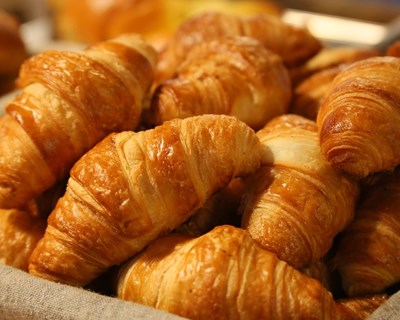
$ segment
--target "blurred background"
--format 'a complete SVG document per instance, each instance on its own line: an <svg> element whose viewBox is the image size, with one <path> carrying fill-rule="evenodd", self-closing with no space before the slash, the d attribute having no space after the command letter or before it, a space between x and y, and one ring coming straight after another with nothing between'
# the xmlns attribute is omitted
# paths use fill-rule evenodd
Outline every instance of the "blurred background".
<svg viewBox="0 0 400 320"><path fill-rule="evenodd" d="M43 46L45 41L54 40L85 43L90 43L112 37L119 33L132 31L142 33L151 38L160 37L173 31L180 22L189 16L207 10L219 10L240 13L266 12L272 14L281 15L284 20L291 23L306 26L310 31L330 45L343 44L351 44L361 46L381 46L398 35L399 31L400 0L338 0L334 1L294 0L0 0L0 9L4 9L15 16L23 25L23 35L26 41L33 41L28 43L29 48L33 51Z"/></svg>
<svg viewBox="0 0 400 320"><path fill-rule="evenodd" d="M4 83L15 77L16 67L27 56L49 49L60 49L79 50L91 43L107 39L126 32L138 32L150 40L156 48L161 48L164 42L182 21L193 15L209 10L229 12L239 14L251 14L261 12L279 16L286 22L305 27L327 46L339 46L348 45L362 47L371 47L383 49L399 37L400 31L400 0L338 0L334 1L290 0L88 0L0 0L0 93L11 88L2 89ZM16 48L10 56L10 48ZM21 39L16 39L17 34Z"/></svg>

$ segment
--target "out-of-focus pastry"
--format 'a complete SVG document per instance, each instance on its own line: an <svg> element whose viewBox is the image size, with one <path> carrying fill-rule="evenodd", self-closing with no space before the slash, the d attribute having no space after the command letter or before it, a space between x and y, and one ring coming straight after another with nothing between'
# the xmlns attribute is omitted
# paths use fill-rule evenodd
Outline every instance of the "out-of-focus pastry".
<svg viewBox="0 0 400 320"><path fill-rule="evenodd" d="M348 47L326 47L321 50L318 53L303 64L296 68L291 69L290 73L293 85L295 86L314 73L322 70L342 64L347 64L370 57L382 55L382 54L379 50L370 48Z"/></svg>
<svg viewBox="0 0 400 320"><path fill-rule="evenodd" d="M390 56L396 57L400 57L400 40L398 40L389 45L385 52L385 55Z"/></svg>
<svg viewBox="0 0 400 320"><path fill-rule="evenodd" d="M58 38L86 43L93 43L110 39L125 33L141 33L148 41L157 41L168 37L182 21L193 15L209 10L241 14L264 13L275 15L280 15L282 11L281 7L275 2L258 0L241 0L237 1L221 0L110 0L106 1L88 0L48 0L50 7L53 11L56 34Z"/></svg>
<svg viewBox="0 0 400 320"><path fill-rule="evenodd" d="M293 96L290 108L290 113L297 114L311 120L316 121L317 115L324 98L337 74L346 66L341 64L340 66L331 67L317 72L308 77L295 87L293 91Z"/></svg>
<svg viewBox="0 0 400 320"><path fill-rule="evenodd" d="M28 208L26 209L0 209L0 262L28 272L28 261L31 254L36 246L37 242L42 238L46 227L46 220L41 217L31 213Z"/></svg>

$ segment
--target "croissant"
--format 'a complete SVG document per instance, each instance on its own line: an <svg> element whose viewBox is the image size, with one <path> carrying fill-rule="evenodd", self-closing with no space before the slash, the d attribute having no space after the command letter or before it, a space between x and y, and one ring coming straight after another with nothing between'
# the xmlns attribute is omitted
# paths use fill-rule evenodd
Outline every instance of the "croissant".
<svg viewBox="0 0 400 320"><path fill-rule="evenodd" d="M234 115L255 129L259 129L269 120L273 117L287 112L289 105L292 90L288 72L280 57L269 50L264 48L260 42L255 39L247 37L233 37L220 39L200 44L192 49L185 60L178 69L176 78L161 84L154 95L148 117L148 122L153 126L175 118L183 118L206 113L225 114Z"/></svg>
<svg viewBox="0 0 400 320"><path fill-rule="evenodd" d="M264 46L282 57L283 62L286 66L291 67L302 63L314 55L322 48L322 44L306 29L294 26L284 22L277 16L265 14L254 14L243 16L219 12L206 12L191 17L182 22L177 29L168 42L165 49L160 55L157 69L156 82L160 83L167 79L172 78L177 68L185 58L187 53L194 45L222 37L233 36L246 36L255 38L261 42Z"/></svg>
<svg viewBox="0 0 400 320"><path fill-rule="evenodd" d="M255 241L262 247L277 254L279 258L298 269L303 268L325 255L332 245L334 237L348 225L353 218L355 205L358 195L358 186L356 182L335 171L320 153L318 138L315 122L296 115L290 114L275 118L257 133L264 148L262 160L262 167L246 179L247 190L243 195L241 207L243 214L242 227L247 230Z"/></svg>
<svg viewBox="0 0 400 320"><path fill-rule="evenodd" d="M40 194L66 175L75 161L110 132L134 129L141 117L142 102L152 82L155 59L155 51L137 35L127 35L105 42L96 44L79 53L50 51L38 54L25 62L20 69L19 83L23 92L6 106L6 114L0 120L0 206L4 208L16 208Z"/></svg>
<svg viewBox="0 0 400 320"><path fill-rule="evenodd" d="M383 303L390 297L386 294L379 294L375 295L363 297L341 299L337 301L337 309L341 319L350 320L362 320L366 319Z"/></svg>
<svg viewBox="0 0 400 320"><path fill-rule="evenodd" d="M350 296L358 296L383 292L386 288L399 282L400 278L399 250L400 244L400 169L397 169L392 175L388 175L365 191L357 207L355 219L342 236L334 260L335 267L340 273L344 290Z"/></svg>
<svg viewBox="0 0 400 320"><path fill-rule="evenodd" d="M158 34L170 35L182 21L194 14L210 10L215 10L233 12L244 14L259 12L277 15L281 15L282 9L277 3L271 1L249 0L242 0L233 2L229 0L193 0L189 1L185 0L109 0L101 5L91 0L71 0L65 1L61 4L56 0L46 0L54 16L54 28L59 38L86 43L92 43L115 37L121 34L134 32L142 34L147 40Z"/></svg>
<svg viewBox="0 0 400 320"><path fill-rule="evenodd" d="M28 209L24 210L20 209L0 209L0 262L25 271L28 271L28 260L37 243L43 235L46 227L46 221L40 217L34 216Z"/></svg>
<svg viewBox="0 0 400 320"><path fill-rule="evenodd" d="M400 138L400 113L397 102L400 98L400 58L386 56L384 57L374 57L355 62L336 76L322 104L317 117L317 123L322 153L335 169L340 170L359 179L376 172L393 169L400 161L400 146L398 142Z"/></svg>
<svg viewBox="0 0 400 320"><path fill-rule="evenodd" d="M29 272L40 277L81 287L112 266L121 263L141 250L150 242L162 234L170 231L179 226L201 207L210 196L227 185L234 177L250 174L260 166L261 145L253 130L244 123L234 117L219 115L205 115L201 116L172 120L151 130L136 132L127 131L109 135L81 158L73 167L65 195L58 201L56 207L50 215L45 235L34 251L30 259Z"/></svg>
<svg viewBox="0 0 400 320"><path fill-rule="evenodd" d="M151 244L139 255L124 265L119 276L117 292L119 298L136 302L192 319L336 319L336 307L331 294L316 280L309 278L277 258L274 254L260 248L243 229L227 225L223 225L215 228L203 236L196 238L185 235L171 234L157 240Z"/></svg>

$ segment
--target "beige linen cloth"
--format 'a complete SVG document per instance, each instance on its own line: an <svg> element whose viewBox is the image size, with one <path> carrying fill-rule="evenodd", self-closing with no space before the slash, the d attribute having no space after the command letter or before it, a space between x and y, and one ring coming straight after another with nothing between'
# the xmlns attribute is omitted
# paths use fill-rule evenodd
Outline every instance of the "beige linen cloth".
<svg viewBox="0 0 400 320"><path fill-rule="evenodd" d="M79 288L58 284L31 276L24 272L11 267L0 264L0 320L7 320L104 320L140 320L149 319L172 320L185 319L179 317L137 304L110 297L105 296Z"/></svg>
<svg viewBox="0 0 400 320"><path fill-rule="evenodd" d="M0 320L7 320L107 320L143 320L147 319L158 320L172 320L185 319L137 304L106 296L78 288L59 284L31 276L22 271L0 264ZM388 300L370 316L367 320L400 320L400 290Z"/></svg>

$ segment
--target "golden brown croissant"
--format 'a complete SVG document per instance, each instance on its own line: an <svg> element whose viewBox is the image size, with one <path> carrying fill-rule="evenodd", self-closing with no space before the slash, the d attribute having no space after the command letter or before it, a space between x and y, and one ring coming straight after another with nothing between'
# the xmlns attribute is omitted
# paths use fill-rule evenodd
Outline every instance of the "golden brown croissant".
<svg viewBox="0 0 400 320"><path fill-rule="evenodd" d="M158 34L170 35L180 23L192 15L211 10L244 14L262 12L277 15L281 15L282 9L276 2L261 0L237 0L233 2L229 0L115 0L108 0L100 5L97 1L87 0L69 0L65 1L55 0L47 0L54 15L54 27L59 38L88 43L93 43L115 37L121 34L136 32L141 34L148 39Z"/></svg>
<svg viewBox="0 0 400 320"><path fill-rule="evenodd" d="M322 104L318 114L317 121L322 152L333 167L357 178L361 178L375 172L393 169L400 161L400 113L397 102L400 98L400 58L384 56L386 57L374 57L355 62L336 76Z"/></svg>
<svg viewBox="0 0 400 320"><path fill-rule="evenodd" d="M75 52L48 51L37 55L26 61L21 67L19 81L23 92L7 105L5 114L0 121L0 208L16 208L40 194L66 175L73 164L79 157L110 132L134 129L141 117L142 102L153 80L153 69L155 62L155 51L137 35L128 35L95 45L79 53Z"/></svg>
<svg viewBox="0 0 400 320"><path fill-rule="evenodd" d="M252 38L239 37L223 38L198 45L189 52L187 57L178 69L176 78L167 81L159 86L154 95L147 121L153 126L175 118L183 118L208 113L233 115L243 121L256 130L261 128L269 120L276 116L287 112L292 93L291 85L287 69L283 64L280 57L264 47L258 40Z"/></svg>
<svg viewBox="0 0 400 320"><path fill-rule="evenodd" d="M171 234L157 240L151 244L140 254L122 268L118 283L118 298L133 301L193 319L336 319L336 306L330 293L316 280L308 277L278 259L276 255L260 248L243 229L226 225L217 227L199 238L175 234Z"/></svg>
<svg viewBox="0 0 400 320"><path fill-rule="evenodd" d="M386 294L379 294L375 295L355 298L349 298L337 300L337 309L341 319L348 320L362 320L366 319L384 302L390 297Z"/></svg>
<svg viewBox="0 0 400 320"><path fill-rule="evenodd" d="M296 115L284 115L271 120L262 130L256 132L261 141L264 149L261 168L257 172L246 179L248 188L243 197L243 202L241 206L243 213L242 225L262 247L277 254L279 258L298 268L302 268L325 255L330 248L335 236L349 224L353 217L355 204L358 194L358 185L352 180L347 178L333 169L320 152L315 122Z"/></svg>
<svg viewBox="0 0 400 320"><path fill-rule="evenodd" d="M180 225L205 203L212 194L225 187L234 177L249 174L260 166L261 145L253 130L245 124L234 117L219 115L205 115L183 119L175 119L153 129L136 133L127 131L117 134L111 134L82 157L72 168L66 193L58 202L55 209L50 215L45 235L32 255L29 268L29 273L45 278L78 286L85 284L113 265L118 264L135 254L161 234L168 232Z"/></svg>
<svg viewBox="0 0 400 320"><path fill-rule="evenodd" d="M8 209L0 209L0 262L14 267L26 271L28 270L28 260L37 243L43 236L46 226L46 221L40 217L35 216L26 210Z"/></svg>
<svg viewBox="0 0 400 320"><path fill-rule="evenodd" d="M321 43L305 29L293 26L284 22L278 17L272 15L262 14L257 14L242 16L227 13L217 12L206 12L189 18L180 25L168 43L166 48L160 56L160 61L157 68L157 82L172 78L177 68L185 58L187 53L194 45L222 37L233 36L246 36L256 38L267 48L281 56L286 66L291 67L302 63L317 53L322 47Z"/></svg>
<svg viewBox="0 0 400 320"><path fill-rule="evenodd" d="M350 296L355 296L371 294L382 292L388 287L400 281L400 256L399 252L400 244L400 169L397 169L394 173L383 178L364 193L357 207L355 219L340 239L338 250L333 262L341 275L344 290Z"/></svg>

